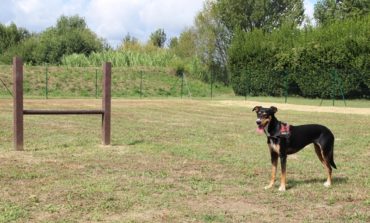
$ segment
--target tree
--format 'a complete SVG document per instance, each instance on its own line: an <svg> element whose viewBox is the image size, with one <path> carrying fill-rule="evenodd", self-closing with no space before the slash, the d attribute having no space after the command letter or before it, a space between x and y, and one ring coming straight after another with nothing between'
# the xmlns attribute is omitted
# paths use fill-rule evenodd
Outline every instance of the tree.
<svg viewBox="0 0 370 223"><path fill-rule="evenodd" d="M169 49L170 48L171 49L175 49L178 45L179 40L178 39L177 37L174 37L170 39Z"/></svg>
<svg viewBox="0 0 370 223"><path fill-rule="evenodd" d="M28 38L30 38L31 35L29 31L23 28L19 28L15 25L17 24L12 23L8 26L4 25L0 23L0 54L2 54L10 47L20 43L21 42Z"/></svg>
<svg viewBox="0 0 370 223"><path fill-rule="evenodd" d="M127 33L125 37L123 39L121 43L120 49L129 50L134 50L140 48L140 44L138 39L135 37L130 35L130 33Z"/></svg>
<svg viewBox="0 0 370 223"><path fill-rule="evenodd" d="M217 15L230 32L233 32L237 27L246 32L251 31L255 28L261 29L265 31L270 31L281 26L287 20L297 25L301 24L304 18L304 9L302 0L216 0L215 7Z"/></svg>
<svg viewBox="0 0 370 223"><path fill-rule="evenodd" d="M93 52L97 52L103 50L106 44L103 40L97 37L97 35L88 28L84 19L77 15L72 17L62 16L59 18L55 27L50 27L40 34L39 39L40 46L36 49L37 53L37 57L36 59L37 63L50 63L57 64L61 62L61 58L65 55L69 55L75 53L79 54L80 53L87 55Z"/></svg>
<svg viewBox="0 0 370 223"><path fill-rule="evenodd" d="M175 54L183 58L190 58L196 55L196 44L195 46L196 37L194 31L191 29L186 29L181 33L177 43L176 47L174 47Z"/></svg>
<svg viewBox="0 0 370 223"><path fill-rule="evenodd" d="M124 45L136 44L138 43L138 39L137 38L130 35L130 33L129 33L123 38L122 43Z"/></svg>
<svg viewBox="0 0 370 223"><path fill-rule="evenodd" d="M322 25L330 23L339 20L348 19L346 18L362 17L369 14L370 6L370 1L366 0L320 0L315 4L314 11L314 17L318 25Z"/></svg>
<svg viewBox="0 0 370 223"><path fill-rule="evenodd" d="M158 29L150 35L150 42L155 46L161 48L163 48L165 44L166 40L166 35L163 29Z"/></svg>
<svg viewBox="0 0 370 223"><path fill-rule="evenodd" d="M211 80L220 81L226 84L230 83L229 82L229 77L227 69L227 51L228 45L230 41L230 33L217 15L217 11L215 9L215 5L213 1L206 1L203 9L197 16L195 20L195 32L197 36L196 41L196 45L197 55L200 59L207 67L211 76L205 78L211 81Z"/></svg>
<svg viewBox="0 0 370 223"><path fill-rule="evenodd" d="M195 25L198 37L197 42L198 56L206 63L214 78L228 84L230 80L227 67L228 55L228 49L236 31L240 30L244 32L250 32L256 29L260 29L266 32L270 32L280 27L285 23L289 23L293 27L298 27L302 22L304 18L303 0L209 0L205 2L203 10L199 13L195 21Z"/></svg>

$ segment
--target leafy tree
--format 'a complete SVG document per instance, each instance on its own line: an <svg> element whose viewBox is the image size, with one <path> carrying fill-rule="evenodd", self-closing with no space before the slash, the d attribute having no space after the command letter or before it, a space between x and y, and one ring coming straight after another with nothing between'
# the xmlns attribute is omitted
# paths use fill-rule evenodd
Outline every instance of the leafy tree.
<svg viewBox="0 0 370 223"><path fill-rule="evenodd" d="M27 30L23 28L19 28L15 25L17 24L12 23L8 26L4 25L0 23L0 54L2 54L10 47L20 43L22 41L28 38L30 38L31 35L28 30Z"/></svg>
<svg viewBox="0 0 370 223"><path fill-rule="evenodd" d="M266 31L270 31L281 26L286 21L293 21L295 24L300 25L304 18L304 9L302 0L216 0L215 6L217 14L222 22L227 28L231 32L237 28L239 28L244 31L250 31L256 28Z"/></svg>
<svg viewBox="0 0 370 223"><path fill-rule="evenodd" d="M169 49L170 48L171 49L175 49L178 45L179 41L177 37L174 37L170 39Z"/></svg>
<svg viewBox="0 0 370 223"><path fill-rule="evenodd" d="M194 31L191 29L187 29L181 33L179 38L178 41L177 46L173 48L175 52L176 55L181 57L184 58L189 58L195 56L196 52L196 44L195 46L196 37Z"/></svg>
<svg viewBox="0 0 370 223"><path fill-rule="evenodd" d="M195 20L195 32L197 37L196 41L196 45L197 55L199 57L203 64L205 64L209 71L209 74L203 77L203 79L211 81L219 81L228 84L229 80L228 72L226 67L227 65L227 52L228 44L230 41L230 33L223 24L219 17L215 8L214 1L206 1L203 9L197 16Z"/></svg>
<svg viewBox="0 0 370 223"><path fill-rule="evenodd" d="M122 43L123 46L130 45L134 45L139 43L137 42L139 42L137 38L130 35L130 33L129 33L123 38Z"/></svg>
<svg viewBox="0 0 370 223"><path fill-rule="evenodd" d="M237 29L245 32L250 32L256 29L260 29L266 32L271 32L275 29L281 27L281 24L288 23L295 27L301 24L304 18L303 0L209 0L205 2L203 10L198 15L195 22L195 25L198 36L197 43L198 54L202 61L206 63L214 78L228 84L230 80L230 76L227 69L228 51L231 41Z"/></svg>
<svg viewBox="0 0 370 223"><path fill-rule="evenodd" d="M36 59L37 63L44 63L44 62L56 64L60 63L63 55L69 55L75 53L81 53L87 55L93 52L103 51L105 45L104 40L98 38L96 34L94 33L88 28L84 19L76 15L71 17L63 16L59 18L55 27L51 27L47 29L39 35L39 41L40 45L36 50Z"/></svg>
<svg viewBox="0 0 370 223"><path fill-rule="evenodd" d="M342 19L361 17L368 15L370 11L370 1L366 0L319 0L315 5L314 13L314 17L316 21L319 25L327 24L335 21L336 20L344 20Z"/></svg>
<svg viewBox="0 0 370 223"><path fill-rule="evenodd" d="M166 38L166 34L163 29L159 29L157 30L150 35L150 41L153 45L157 47L162 48L165 46Z"/></svg>
<svg viewBox="0 0 370 223"><path fill-rule="evenodd" d="M119 48L119 49L124 50L131 50L136 51L140 49L141 47L141 46L138 39L136 37L132 36L128 33L123 39Z"/></svg>

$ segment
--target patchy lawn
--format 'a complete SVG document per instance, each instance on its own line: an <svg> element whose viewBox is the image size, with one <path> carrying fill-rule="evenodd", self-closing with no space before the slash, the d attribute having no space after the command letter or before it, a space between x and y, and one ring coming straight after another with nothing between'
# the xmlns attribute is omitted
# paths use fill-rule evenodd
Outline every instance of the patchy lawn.
<svg viewBox="0 0 370 223"><path fill-rule="evenodd" d="M326 177L325 170L316 156L312 145L288 158L287 170L288 190L284 193L278 192L278 181L272 191L262 189L269 182L270 160L265 137L255 134L255 115L251 110L254 103L222 101L174 100L112 100L112 146L101 146L101 120L99 116L25 116L25 152L14 152L12 146L12 101L1 99L0 107L0 222L236 222L328 222L334 220L340 222L370 222L370 181L369 176L370 140L370 122L369 113L345 112L335 113L330 109L309 107L305 110L279 105L278 118L292 124L319 123L328 126L336 136L334 159L339 169L334 171L333 185L330 189L323 187ZM72 108L95 109L101 106L101 100L76 100L26 100L25 109L43 109Z"/></svg>

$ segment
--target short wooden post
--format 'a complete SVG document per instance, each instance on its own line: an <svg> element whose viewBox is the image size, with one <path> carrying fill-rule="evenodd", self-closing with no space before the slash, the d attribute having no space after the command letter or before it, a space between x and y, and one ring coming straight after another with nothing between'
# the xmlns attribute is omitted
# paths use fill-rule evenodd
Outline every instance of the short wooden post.
<svg viewBox="0 0 370 223"><path fill-rule="evenodd" d="M14 57L13 60L13 107L14 107L13 111L14 123L14 149L18 151L23 151L24 138L23 135L23 66L22 59L18 57Z"/></svg>
<svg viewBox="0 0 370 223"><path fill-rule="evenodd" d="M111 141L111 63L107 62L103 64L103 93L102 106L104 114L103 113L102 130L102 141L103 145L110 145Z"/></svg>

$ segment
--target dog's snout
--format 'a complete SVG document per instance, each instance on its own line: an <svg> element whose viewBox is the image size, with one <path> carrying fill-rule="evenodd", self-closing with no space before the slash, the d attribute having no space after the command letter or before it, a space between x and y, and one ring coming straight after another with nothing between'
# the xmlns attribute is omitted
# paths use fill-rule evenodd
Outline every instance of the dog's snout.
<svg viewBox="0 0 370 223"><path fill-rule="evenodd" d="M262 123L260 119L257 119L256 122L257 125L261 125L261 123Z"/></svg>

